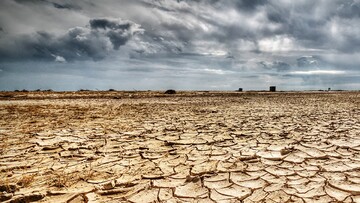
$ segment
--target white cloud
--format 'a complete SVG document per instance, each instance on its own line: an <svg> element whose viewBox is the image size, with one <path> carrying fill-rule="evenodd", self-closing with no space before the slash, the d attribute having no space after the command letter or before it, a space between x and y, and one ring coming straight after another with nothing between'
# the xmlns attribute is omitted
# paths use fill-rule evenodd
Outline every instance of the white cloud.
<svg viewBox="0 0 360 203"><path fill-rule="evenodd" d="M266 52L293 51L298 49L298 46L297 46L294 38L284 35L275 35L277 36L261 39L260 39L258 43L259 45L259 49L262 51Z"/></svg>
<svg viewBox="0 0 360 203"><path fill-rule="evenodd" d="M296 71L290 72L290 74L299 75L339 75L347 73L345 72L347 71L333 70L310 70L306 71Z"/></svg>
<svg viewBox="0 0 360 203"><path fill-rule="evenodd" d="M67 62L65 58L61 56L55 55L52 54L53 58L54 56L54 61L57 62L62 63L66 63Z"/></svg>
<svg viewBox="0 0 360 203"><path fill-rule="evenodd" d="M204 72L212 74L224 75L225 73L225 71L220 69L203 69Z"/></svg>

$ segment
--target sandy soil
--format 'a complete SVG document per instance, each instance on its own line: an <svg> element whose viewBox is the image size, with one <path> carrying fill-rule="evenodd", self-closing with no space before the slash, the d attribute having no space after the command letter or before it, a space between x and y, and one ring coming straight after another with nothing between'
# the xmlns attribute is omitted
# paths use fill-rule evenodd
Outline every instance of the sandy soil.
<svg viewBox="0 0 360 203"><path fill-rule="evenodd" d="M303 93L282 93L184 92L174 95L165 95L159 92L69 92L65 93L43 92L0 92L0 202L128 202L237 202L241 200L245 202L360 202L360 92Z"/></svg>

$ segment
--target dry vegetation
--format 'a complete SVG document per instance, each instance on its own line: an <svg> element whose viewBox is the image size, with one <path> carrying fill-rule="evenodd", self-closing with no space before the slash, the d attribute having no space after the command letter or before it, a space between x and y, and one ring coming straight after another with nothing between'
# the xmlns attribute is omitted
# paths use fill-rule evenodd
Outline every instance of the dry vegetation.
<svg viewBox="0 0 360 203"><path fill-rule="evenodd" d="M269 202L360 202L360 92L305 93L223 92L183 92L173 95L166 95L160 92L84 92L0 92L0 202L176 202L257 202L265 200Z"/></svg>

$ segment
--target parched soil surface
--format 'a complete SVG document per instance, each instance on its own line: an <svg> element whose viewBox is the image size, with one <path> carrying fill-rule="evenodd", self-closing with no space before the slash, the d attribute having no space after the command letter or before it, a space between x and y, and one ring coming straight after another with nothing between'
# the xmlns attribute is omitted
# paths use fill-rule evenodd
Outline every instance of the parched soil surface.
<svg viewBox="0 0 360 203"><path fill-rule="evenodd" d="M360 202L360 92L306 92L302 93L290 92L265 93L257 92L182 92L172 95L166 95L160 92L115 92L0 92L0 202L128 202L327 202Z"/></svg>

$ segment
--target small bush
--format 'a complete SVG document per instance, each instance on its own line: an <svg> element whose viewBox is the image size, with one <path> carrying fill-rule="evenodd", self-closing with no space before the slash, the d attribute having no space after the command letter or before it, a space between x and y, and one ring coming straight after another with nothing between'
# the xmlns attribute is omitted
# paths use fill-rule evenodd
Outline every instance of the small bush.
<svg viewBox="0 0 360 203"><path fill-rule="evenodd" d="M22 187L26 187L30 185L34 180L35 179L35 175L33 174L31 175L25 175L20 178L17 183L18 186Z"/></svg>
<svg viewBox="0 0 360 203"><path fill-rule="evenodd" d="M166 90L165 93L166 94L176 94L176 91L172 89L168 89L170 90Z"/></svg>

